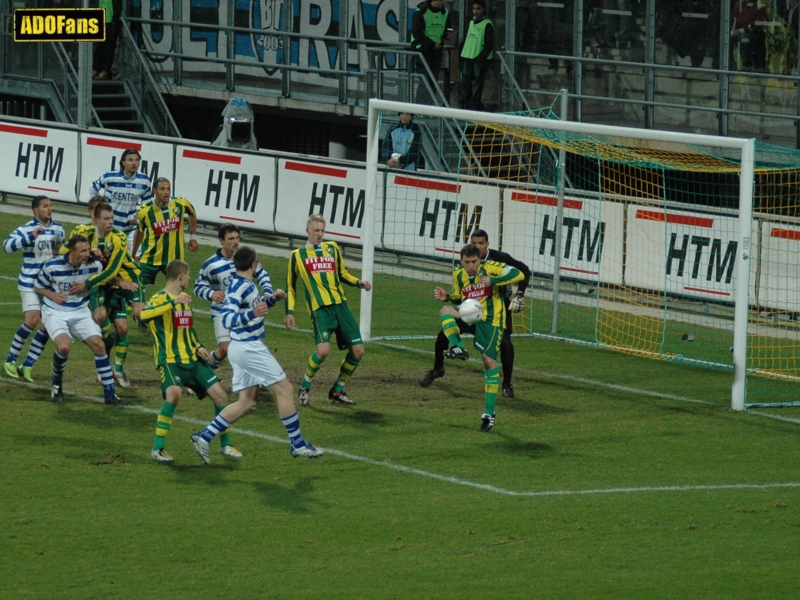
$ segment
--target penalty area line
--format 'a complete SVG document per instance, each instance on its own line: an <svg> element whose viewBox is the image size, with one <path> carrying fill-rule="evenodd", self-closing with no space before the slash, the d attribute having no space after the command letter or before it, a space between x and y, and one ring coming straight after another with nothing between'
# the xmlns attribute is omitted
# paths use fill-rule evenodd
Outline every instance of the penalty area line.
<svg viewBox="0 0 800 600"><path fill-rule="evenodd" d="M573 490L541 490L519 491L440 474L383 460L378 460L327 447L318 446L328 454L345 459L416 476L511 497L541 497L643 493L739 490L755 490L800 488L800 482L770 483L739 483L708 485L658 486L577 489ZM247 429L231 428L238 434L280 444L290 444L285 438ZM122 407L117 407L152 415L159 415L159 410L138 405L130 405ZM209 421L181 415L176 415L173 419L205 427ZM104 399L66 390L64 395L82 398L100 404L104 403ZM49 391L50 387L24 382L14 382L35 389L43 389Z"/></svg>

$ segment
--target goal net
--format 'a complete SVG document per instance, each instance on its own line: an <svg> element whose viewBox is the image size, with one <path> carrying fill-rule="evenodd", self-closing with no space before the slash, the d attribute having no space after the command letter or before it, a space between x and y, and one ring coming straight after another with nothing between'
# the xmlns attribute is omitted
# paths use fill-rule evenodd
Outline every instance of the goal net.
<svg viewBox="0 0 800 600"><path fill-rule="evenodd" d="M797 216L800 153L747 140L567 122L549 116L503 115L375 100L370 101L364 244L364 277L375 279L375 295L364 294L360 320L365 339L434 336L440 327L432 292L435 284L450 290L452 268L474 229L484 229L492 246L527 264L533 272L523 313L514 314L514 333L576 341L639 355L733 371L732 406L738 408L800 404L798 328L800 313L800 227ZM414 171L387 168L378 158L385 134L398 121L398 112L411 112L421 132L426 168Z"/></svg>

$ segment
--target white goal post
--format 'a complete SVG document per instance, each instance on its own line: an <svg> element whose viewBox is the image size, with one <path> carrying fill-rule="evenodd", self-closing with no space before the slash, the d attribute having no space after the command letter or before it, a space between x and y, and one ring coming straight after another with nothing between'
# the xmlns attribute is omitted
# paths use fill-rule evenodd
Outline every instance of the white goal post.
<svg viewBox="0 0 800 600"><path fill-rule="evenodd" d="M366 187L362 240L363 246L363 279L373 281L375 274L375 248L386 252L380 238L383 228L384 209L393 199L386 197L385 187L380 183L385 169L379 162L379 147L389 121L396 121L397 112L407 112L415 115L415 119L452 120L454 130L459 131L459 124L474 123L506 129L519 128L552 132L556 135L598 136L609 140L633 140L643 144L654 142L677 148L691 148L701 154L705 148L727 151L730 163L738 166L739 180L748 184L739 186L738 225L735 265L735 288L732 293L733 309L733 379L730 404L734 410L743 410L745 406L749 307L750 307L751 248L755 170L755 140L741 139L571 122L507 114L497 114L371 99L369 103L367 139ZM373 292L361 291L360 326L364 342L373 338ZM558 190L559 210L563 209L564 189ZM501 188L509 182L487 180L486 183ZM416 174L420 177L437 174L423 171ZM458 178L457 172L449 176Z"/></svg>

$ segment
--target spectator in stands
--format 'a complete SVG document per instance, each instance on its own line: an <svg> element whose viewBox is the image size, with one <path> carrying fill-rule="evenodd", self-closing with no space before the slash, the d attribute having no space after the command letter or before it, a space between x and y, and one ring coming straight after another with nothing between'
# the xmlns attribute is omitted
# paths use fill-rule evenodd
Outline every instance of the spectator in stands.
<svg viewBox="0 0 800 600"><path fill-rule="evenodd" d="M412 29L411 46L413 50L421 53L433 77L433 84L438 81L439 74L442 64L444 43L449 39L452 28L449 11L445 6L445 0L425 0L418 5L412 19ZM424 74L426 73L424 66L418 65L417 71ZM430 86L435 89L435 85Z"/></svg>
<svg viewBox="0 0 800 600"><path fill-rule="evenodd" d="M779 74L791 74L797 58L798 14L799 14L800 0L778 0L777 4L773 6L768 5L766 9L768 20L772 21L773 25L765 29L766 68L770 73Z"/></svg>
<svg viewBox="0 0 800 600"><path fill-rule="evenodd" d="M683 0L683 2L676 2L660 4L658 10L658 18L656 34L681 58L690 55L692 67L701 67L707 52L713 52L713 48L717 45L716 24L719 20L714 6L715 0Z"/></svg>
<svg viewBox="0 0 800 600"><path fill-rule="evenodd" d="M421 132L419 126L413 123L413 114L401 112L399 116L399 123L388 131L382 146L380 161L386 163L388 167L406 170L415 171L421 160L420 154Z"/></svg>
<svg viewBox="0 0 800 600"><path fill-rule="evenodd" d="M106 28L106 38L104 42L99 42L95 43L93 60L93 70L92 75L94 80L107 80L111 78L111 71L115 55L117 40L121 30L122 0L99 0L99 8L105 8Z"/></svg>
<svg viewBox="0 0 800 600"><path fill-rule="evenodd" d="M607 48L618 48L623 49L628 48L631 40L631 32L633 20L631 0L603 0L603 13L605 26L604 45Z"/></svg>
<svg viewBox="0 0 800 600"><path fill-rule="evenodd" d="M534 20L537 31L538 45L537 51L545 54L572 55L572 43L574 4L574 0L565 0L561 2L537 2L537 9ZM551 73L556 74L559 64L559 59L549 59ZM567 71L571 72L573 64L570 60L567 64Z"/></svg>
<svg viewBox="0 0 800 600"><path fill-rule="evenodd" d="M767 16L763 7L759 6L758 0L736 0L731 11L732 25L731 37L734 44L735 59L740 69L763 69L765 65L765 37L762 23L766 22Z"/></svg>
<svg viewBox="0 0 800 600"><path fill-rule="evenodd" d="M493 58L494 32L492 21L486 17L486 8L484 0L473 0L472 5L473 18L470 22L460 56L459 79L459 105L461 109L476 110L483 110L482 97L485 77L489 66L489 61Z"/></svg>

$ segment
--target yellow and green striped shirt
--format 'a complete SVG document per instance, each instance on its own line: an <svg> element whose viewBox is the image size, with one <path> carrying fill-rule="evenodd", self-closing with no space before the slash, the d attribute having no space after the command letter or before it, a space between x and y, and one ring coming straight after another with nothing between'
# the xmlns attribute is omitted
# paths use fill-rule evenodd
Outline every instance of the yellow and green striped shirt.
<svg viewBox="0 0 800 600"><path fill-rule="evenodd" d="M470 277L463 266L459 266L453 273L453 286L454 290L449 296L452 301L458 303L468 298L472 298L480 301L483 307L483 315L482 320L496 327L505 327L505 310L504 297L501 287L521 281L524 277L523 273L517 269L502 263L491 261L482 261L475 276ZM480 280L485 275L490 276L490 285L483 284Z"/></svg>
<svg viewBox="0 0 800 600"><path fill-rule="evenodd" d="M176 364L187 365L197 360L197 350L202 346L193 327L193 316L190 304L174 303L174 296L162 289L151 298L140 314L141 320L147 322L154 341L153 352L156 366L168 364Z"/></svg>
<svg viewBox="0 0 800 600"><path fill-rule="evenodd" d="M153 202L142 207L137 214L138 224L138 230L142 235L140 263L156 266L166 265L177 259L183 260L185 255L184 236L184 215L196 215L195 207L184 197L174 197L162 209Z"/></svg>
<svg viewBox="0 0 800 600"><path fill-rule="evenodd" d="M89 223L76 226L71 232L67 240L71 239L75 235L81 235L87 238L90 248L98 248L103 252L104 270L86 281L87 290L98 287L110 282L118 275L125 281L133 281L133 276L140 275L140 270L128 251L128 239L125 233L114 228L106 237L100 237L97 232L95 226ZM59 253L64 254L69 251L66 242L61 248Z"/></svg>
<svg viewBox="0 0 800 600"><path fill-rule="evenodd" d="M312 311L324 306L340 304L346 301L342 283L358 287L359 279L349 273L345 267L340 248L334 241L321 242L319 247L315 248L308 244L292 252L289 262L287 282L287 295L286 306L287 314L293 314L297 296L297 282L299 278L304 283L306 302Z"/></svg>

